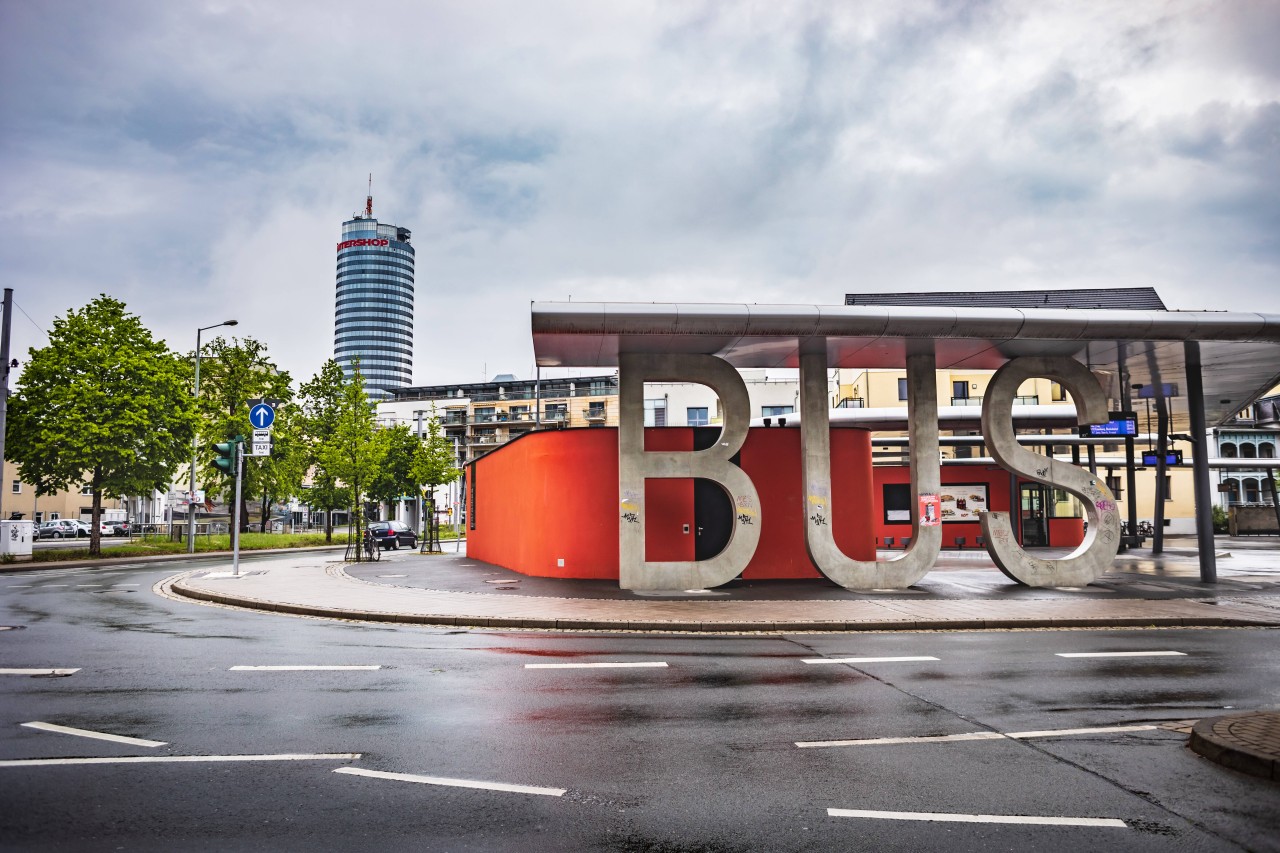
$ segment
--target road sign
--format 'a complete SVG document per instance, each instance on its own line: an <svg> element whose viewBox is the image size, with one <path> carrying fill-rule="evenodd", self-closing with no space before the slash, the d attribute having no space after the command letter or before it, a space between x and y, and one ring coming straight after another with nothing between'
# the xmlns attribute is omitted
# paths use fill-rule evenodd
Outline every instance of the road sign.
<svg viewBox="0 0 1280 853"><path fill-rule="evenodd" d="M255 430L261 430L270 428L274 422L275 418L275 409L265 403L258 403L252 407L249 414L249 418L252 426Z"/></svg>
<svg viewBox="0 0 1280 853"><path fill-rule="evenodd" d="M256 443L259 442L269 442L271 439L271 429L254 429L253 434L252 441Z"/></svg>
<svg viewBox="0 0 1280 853"><path fill-rule="evenodd" d="M252 449L250 455L255 456L271 456L271 443L268 441L264 442L254 441L252 444Z"/></svg>

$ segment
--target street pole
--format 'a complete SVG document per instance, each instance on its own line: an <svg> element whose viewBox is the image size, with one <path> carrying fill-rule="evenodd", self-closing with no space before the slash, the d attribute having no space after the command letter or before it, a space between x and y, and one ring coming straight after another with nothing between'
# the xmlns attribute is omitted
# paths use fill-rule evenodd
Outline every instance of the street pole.
<svg viewBox="0 0 1280 853"><path fill-rule="evenodd" d="M243 439L235 444L236 460L235 498L232 518L233 522L232 538L233 550L233 576L239 576L239 553L241 520L239 516L240 511L243 465Z"/></svg>
<svg viewBox="0 0 1280 853"><path fill-rule="evenodd" d="M5 288L3 292L3 308L2 329L0 329L0 471L2 471L5 457L5 441L7 425L7 399L9 395L10 361L10 337L13 288ZM0 487L0 496L4 494L4 489ZM0 518L4 518L1 511Z"/></svg>
<svg viewBox="0 0 1280 853"><path fill-rule="evenodd" d="M199 439L198 428L193 436L193 445L187 509L188 523L187 553L195 553L195 514L196 470L198 459ZM203 331L224 326L234 326L239 323L235 319L206 327L198 328L195 352L194 382L193 393L198 411L200 375L201 334Z"/></svg>

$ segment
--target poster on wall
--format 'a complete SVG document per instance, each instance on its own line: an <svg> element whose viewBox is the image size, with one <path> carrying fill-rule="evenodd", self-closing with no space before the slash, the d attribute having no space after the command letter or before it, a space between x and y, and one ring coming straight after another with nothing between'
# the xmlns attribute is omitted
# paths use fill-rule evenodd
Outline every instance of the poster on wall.
<svg viewBox="0 0 1280 853"><path fill-rule="evenodd" d="M941 520L945 522L979 522L978 514L988 510L988 488L986 483L979 484L947 484L939 496Z"/></svg>
<svg viewBox="0 0 1280 853"><path fill-rule="evenodd" d="M919 499L919 526L938 526L942 520L940 513L940 496L933 494L920 494Z"/></svg>

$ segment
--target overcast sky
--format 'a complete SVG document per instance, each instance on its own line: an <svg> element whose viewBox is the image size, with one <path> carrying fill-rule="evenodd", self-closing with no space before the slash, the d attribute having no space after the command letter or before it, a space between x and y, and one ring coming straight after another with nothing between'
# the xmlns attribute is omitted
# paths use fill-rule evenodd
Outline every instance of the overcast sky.
<svg viewBox="0 0 1280 853"><path fill-rule="evenodd" d="M362 208L371 171L376 217L411 229L417 253L415 383L479 382L499 372L531 377L530 300L842 303L844 292L1154 285L1171 308L1280 311L1280 3L1264 0L1184 2L658 2L514 0L510 2L244 2L0 0L0 269L24 311L14 322L15 357L47 340L37 328L104 291L123 300L173 347L190 350L196 328L232 316L299 380L332 355L335 247L343 220Z"/></svg>

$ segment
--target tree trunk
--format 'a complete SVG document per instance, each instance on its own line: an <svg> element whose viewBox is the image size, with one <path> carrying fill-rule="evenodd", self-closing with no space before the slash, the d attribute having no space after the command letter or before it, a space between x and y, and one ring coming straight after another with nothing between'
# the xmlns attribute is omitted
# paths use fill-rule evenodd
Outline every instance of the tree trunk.
<svg viewBox="0 0 1280 853"><path fill-rule="evenodd" d="M268 532L267 528L268 512L268 492L264 486L260 516L260 531L264 533Z"/></svg>
<svg viewBox="0 0 1280 853"><path fill-rule="evenodd" d="M325 528L326 544L332 544L333 526L333 508L330 507L325 509L326 517Z"/></svg>
<svg viewBox="0 0 1280 853"><path fill-rule="evenodd" d="M89 541L89 555L95 557L101 555L101 537L100 533L101 503L102 491L96 484L96 475L92 493L91 527Z"/></svg>

